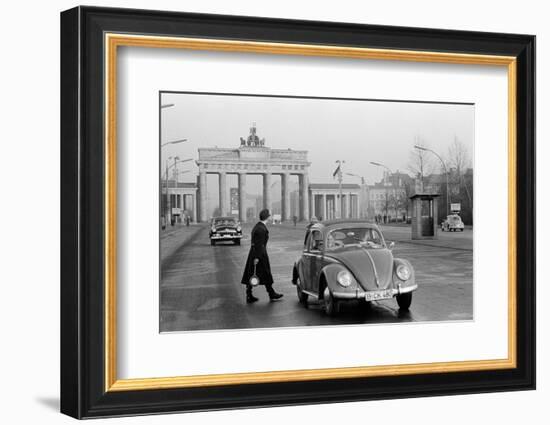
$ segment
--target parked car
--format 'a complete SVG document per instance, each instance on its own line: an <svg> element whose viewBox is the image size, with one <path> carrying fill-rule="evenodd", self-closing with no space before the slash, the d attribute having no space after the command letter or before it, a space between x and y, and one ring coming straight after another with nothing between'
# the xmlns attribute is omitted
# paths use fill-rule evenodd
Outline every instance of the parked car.
<svg viewBox="0 0 550 425"><path fill-rule="evenodd" d="M299 301L307 307L308 297L323 301L326 314L332 316L337 314L340 303L352 300L360 300L365 306L374 301L396 298L399 309L408 310L412 301L412 294L417 288L414 269L407 259L394 258L392 251L394 243L387 244L379 228L376 224L358 220L334 220L314 224L307 231L303 253L293 266L292 282L296 287Z"/></svg>
<svg viewBox="0 0 550 425"><path fill-rule="evenodd" d="M452 215L448 215L446 219L442 222L441 226L441 230L444 231L464 231L464 224L461 219L461 217L457 214L450 214Z"/></svg>
<svg viewBox="0 0 550 425"><path fill-rule="evenodd" d="M211 245L215 245L219 241L232 241L234 244L239 245L242 237L242 229L240 224L236 218L232 217L216 217L211 219L211 228L209 234Z"/></svg>

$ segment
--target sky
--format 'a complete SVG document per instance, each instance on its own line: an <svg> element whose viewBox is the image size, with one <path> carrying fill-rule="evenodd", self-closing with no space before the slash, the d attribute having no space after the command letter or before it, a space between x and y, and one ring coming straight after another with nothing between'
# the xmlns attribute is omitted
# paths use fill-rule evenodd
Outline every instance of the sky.
<svg viewBox="0 0 550 425"><path fill-rule="evenodd" d="M309 174L311 183L334 183L332 173L336 167L335 160L345 160L344 172L363 176L369 185L382 179L383 169L370 164L370 160L381 163L393 171L409 172L408 165L415 140L432 149L442 156L446 156L449 148L456 138L465 145L472 157L474 132L474 105L374 101L368 100L351 100L287 98L224 95L173 93L162 93L161 104L173 104L174 106L162 109L161 143L186 138L187 142L165 146L162 151L163 160L169 156L198 159L198 147L239 148L241 137L247 138L252 122L256 123L258 137L266 139L266 146L279 149L307 150L311 164ZM180 176L180 181L196 181L197 167L191 161L179 167L190 171ZM360 179L345 175L344 183L359 183ZM439 161L434 157L435 172L439 171Z"/></svg>

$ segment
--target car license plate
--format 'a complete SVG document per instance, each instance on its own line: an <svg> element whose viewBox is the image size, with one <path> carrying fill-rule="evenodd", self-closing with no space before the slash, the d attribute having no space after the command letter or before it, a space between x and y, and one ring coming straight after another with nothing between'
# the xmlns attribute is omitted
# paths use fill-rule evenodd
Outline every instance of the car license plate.
<svg viewBox="0 0 550 425"><path fill-rule="evenodd" d="M226 238L230 238L233 236L230 234L226 234L222 236Z"/></svg>
<svg viewBox="0 0 550 425"><path fill-rule="evenodd" d="M387 289L388 290L375 291L371 291L366 293L365 296L365 300L368 301L373 301L392 298L393 294L391 290Z"/></svg>

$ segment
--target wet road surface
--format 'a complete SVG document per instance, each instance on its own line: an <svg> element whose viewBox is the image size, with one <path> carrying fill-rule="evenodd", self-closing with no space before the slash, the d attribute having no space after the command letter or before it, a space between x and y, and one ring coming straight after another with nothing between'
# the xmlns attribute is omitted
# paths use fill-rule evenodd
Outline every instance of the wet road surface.
<svg viewBox="0 0 550 425"><path fill-rule="evenodd" d="M161 251L164 257L161 261L162 272L160 290L160 328L162 332L201 330L285 327L371 323L391 323L417 321L470 320L473 315L472 229L468 229L462 233L440 233L437 241L410 241L410 227L381 226L386 241L395 241L394 256L408 259L415 269L419 289L414 293L410 312L400 312L395 299L375 302L368 309L355 302L343 303L337 316L331 318L325 314L321 304L310 299L307 309L298 302L295 286L291 282L292 266L301 253L305 231L302 223L295 228L291 225L271 225L268 249L276 291L285 294L280 301L270 302L263 286L254 289L254 293L261 301L251 305L245 304L245 287L240 282L249 249L251 224L244 225L241 247L228 242L211 246L208 236L208 226L183 229L181 234L175 233L170 241L175 248L165 255L161 243ZM186 230L194 233L185 235Z"/></svg>

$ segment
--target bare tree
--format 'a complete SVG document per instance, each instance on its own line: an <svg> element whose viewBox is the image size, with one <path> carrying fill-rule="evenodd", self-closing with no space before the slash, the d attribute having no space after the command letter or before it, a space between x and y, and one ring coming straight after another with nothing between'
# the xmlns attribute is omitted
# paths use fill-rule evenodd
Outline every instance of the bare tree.
<svg viewBox="0 0 550 425"><path fill-rule="evenodd" d="M465 172L467 168L471 167L471 163L470 156L467 146L461 142L455 137L453 144L449 147L448 152L448 157L447 161L451 167L456 169L459 176L460 175Z"/></svg>
<svg viewBox="0 0 550 425"><path fill-rule="evenodd" d="M447 161L451 167L456 170L457 181L459 188L464 188L468 197L469 202L472 203L471 194L468 186L465 182L464 175L466 173L467 169L471 167L471 161L469 152L467 146L455 137L453 144L448 148L448 157Z"/></svg>
<svg viewBox="0 0 550 425"><path fill-rule="evenodd" d="M424 186L425 176L426 176L432 173L434 168L433 163L433 159L430 152L414 148L414 145L420 145L426 147L430 147L425 141L418 137L416 137L412 148L409 154L409 161L407 165L407 169L416 177L414 178L419 178L421 183L421 191L424 191Z"/></svg>
<svg viewBox="0 0 550 425"><path fill-rule="evenodd" d="M414 186L411 182L406 182L403 187L403 191L400 192L398 196L398 201L399 207L400 209L405 211L406 213L406 218L410 217L409 216L410 197L414 192Z"/></svg>

